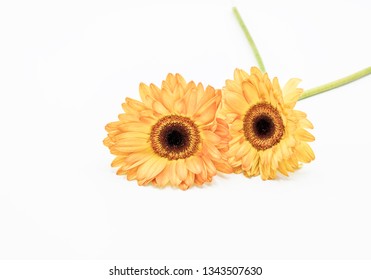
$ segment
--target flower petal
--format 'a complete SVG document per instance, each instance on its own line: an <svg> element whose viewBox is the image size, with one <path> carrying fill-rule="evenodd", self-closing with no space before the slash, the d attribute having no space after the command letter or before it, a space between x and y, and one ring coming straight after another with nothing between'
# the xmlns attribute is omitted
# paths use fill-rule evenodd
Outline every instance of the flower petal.
<svg viewBox="0 0 371 280"><path fill-rule="evenodd" d="M187 169L195 174L197 174L201 173L203 164L201 160L198 156L193 156L185 159Z"/></svg>

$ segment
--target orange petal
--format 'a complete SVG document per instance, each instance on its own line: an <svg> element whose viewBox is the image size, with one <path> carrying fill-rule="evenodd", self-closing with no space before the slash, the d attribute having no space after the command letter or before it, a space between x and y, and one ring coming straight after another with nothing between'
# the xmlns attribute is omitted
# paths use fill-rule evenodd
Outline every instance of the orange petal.
<svg viewBox="0 0 371 280"><path fill-rule="evenodd" d="M160 174L156 176L156 181L159 186L162 187L169 183L170 178L169 173L170 173L169 162L167 165Z"/></svg>
<svg viewBox="0 0 371 280"><path fill-rule="evenodd" d="M187 94L185 98L186 100L186 116L193 116L196 109L197 103L197 92L193 89L191 89Z"/></svg>
<svg viewBox="0 0 371 280"><path fill-rule="evenodd" d="M206 156L204 156L203 159L206 169L209 175L212 176L216 175L217 171L215 166L213 162Z"/></svg>
<svg viewBox="0 0 371 280"><path fill-rule="evenodd" d="M182 181L180 179L177 174L176 167L176 161L170 161L169 164L169 171L168 173L171 185L175 186L179 186L179 185Z"/></svg>
<svg viewBox="0 0 371 280"><path fill-rule="evenodd" d="M240 95L236 93L229 91L224 91L224 98L226 105L230 108L231 112L234 112L240 115L244 115L246 112L248 108L248 104L244 98Z"/></svg>
<svg viewBox="0 0 371 280"><path fill-rule="evenodd" d="M184 159L180 159L176 161L176 172L180 180L183 181L186 179L188 171L187 168L186 164Z"/></svg>
<svg viewBox="0 0 371 280"><path fill-rule="evenodd" d="M156 156L152 156L151 158L138 167L137 177L139 181L140 180L144 179L146 180L151 179L160 173L165 168L167 161L165 158L163 158Z"/></svg>
<svg viewBox="0 0 371 280"><path fill-rule="evenodd" d="M185 159L186 165L188 170L196 174L197 174L201 173L203 165L202 161L201 160L198 156L192 156L190 157Z"/></svg>
<svg viewBox="0 0 371 280"><path fill-rule="evenodd" d="M204 132L203 130L203 134L206 140L210 142L215 145L215 144L219 144L221 141L221 137L220 137L216 134L213 132L209 130L205 130Z"/></svg>
<svg viewBox="0 0 371 280"><path fill-rule="evenodd" d="M221 160L221 154L219 150L212 144L207 142L204 142L204 146L205 152L211 156L211 158L219 160L220 158Z"/></svg>

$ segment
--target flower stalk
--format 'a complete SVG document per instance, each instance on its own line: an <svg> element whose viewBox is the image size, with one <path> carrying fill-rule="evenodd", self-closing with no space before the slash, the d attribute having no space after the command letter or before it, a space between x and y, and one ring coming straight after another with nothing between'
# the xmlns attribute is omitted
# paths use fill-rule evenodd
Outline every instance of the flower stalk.
<svg viewBox="0 0 371 280"><path fill-rule="evenodd" d="M233 12L250 46L257 61L258 66L263 73L266 72L264 64L260 54L253 39L246 26L237 8L235 7L233 7Z"/></svg>
<svg viewBox="0 0 371 280"><path fill-rule="evenodd" d="M319 94L342 86L362 78L366 76L371 74L371 66L352 74L342 78L313 88L305 91L303 93L298 100L302 100ZM233 12L241 28L245 35L256 59L259 67L262 72L266 72L262 59L254 41L245 24L237 8L233 6Z"/></svg>
<svg viewBox="0 0 371 280"><path fill-rule="evenodd" d="M342 78L322 85L308 90L305 90L303 94L300 96L299 100L305 99L336 88L347 84L357 80L370 74L371 74L371 67L367 67L367 68Z"/></svg>

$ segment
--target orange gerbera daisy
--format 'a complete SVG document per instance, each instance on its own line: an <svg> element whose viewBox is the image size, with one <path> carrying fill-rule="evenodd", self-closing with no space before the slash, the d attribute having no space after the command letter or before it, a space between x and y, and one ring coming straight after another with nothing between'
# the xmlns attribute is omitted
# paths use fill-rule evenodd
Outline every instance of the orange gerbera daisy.
<svg viewBox="0 0 371 280"><path fill-rule="evenodd" d="M234 80L227 80L223 92L223 109L221 113L230 126L231 139L228 154L228 160L235 173L243 173L248 177L261 175L262 179L274 179L277 175L277 170L288 177L288 172L292 172L299 168L301 163L308 163L316 157L307 142L314 141L314 137L305 129L314 128L305 113L294 109L296 103L303 90L298 88L299 79L290 79L282 90L276 77L272 83L267 74L262 74L258 68L252 67L250 75L242 70L236 69L234 73Z"/></svg>
<svg viewBox="0 0 371 280"><path fill-rule="evenodd" d="M206 182L210 182L218 170L229 174L233 171L227 162L226 154L230 137L228 126L224 120L216 117L217 112L221 102L221 91L208 86L205 90L201 83L197 85L193 82L187 83L182 76L169 74L160 88L152 84L148 86L142 83L139 88L142 103L128 97L122 106L125 113L119 115L119 120L108 124L106 128L108 135L104 143L116 157L112 163L112 167L119 167L117 175L127 175L128 180L137 180L139 185L152 184L161 188L168 184L185 190L194 184L199 186Z"/></svg>

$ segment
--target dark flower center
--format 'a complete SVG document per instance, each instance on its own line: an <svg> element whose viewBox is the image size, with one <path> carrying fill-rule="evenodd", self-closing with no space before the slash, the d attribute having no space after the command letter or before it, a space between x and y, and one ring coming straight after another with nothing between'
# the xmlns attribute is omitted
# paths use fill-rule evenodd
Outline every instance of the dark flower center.
<svg viewBox="0 0 371 280"><path fill-rule="evenodd" d="M243 127L244 133L246 140L250 142L252 146L258 150L265 150L270 148L279 143L284 133L285 129L282 118L279 111L274 107L270 104L266 103L260 103L253 106L247 111L243 121Z"/></svg>
<svg viewBox="0 0 371 280"><path fill-rule="evenodd" d="M152 128L150 137L152 149L157 154L170 160L183 159L192 156L198 149L200 142L200 135L197 126L193 121L186 117L172 115L161 118Z"/></svg>
<svg viewBox="0 0 371 280"><path fill-rule="evenodd" d="M163 130L160 136L162 138L162 142L164 146L166 146L171 149L178 150L182 148L188 144L189 140L189 136L187 132L182 126L178 125L179 126L175 125L174 126L170 126L164 129Z"/></svg>
<svg viewBox="0 0 371 280"><path fill-rule="evenodd" d="M254 121L254 131L258 137L265 138L270 136L274 133L275 127L273 121L270 117L265 115L260 115L262 116L258 116Z"/></svg>

